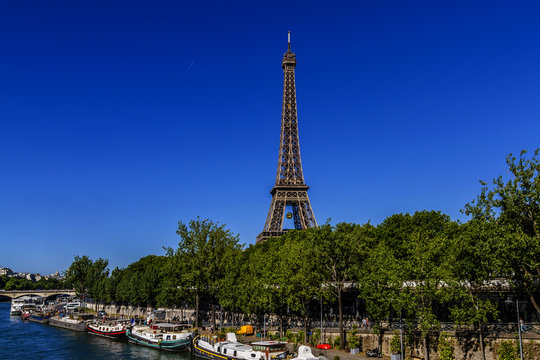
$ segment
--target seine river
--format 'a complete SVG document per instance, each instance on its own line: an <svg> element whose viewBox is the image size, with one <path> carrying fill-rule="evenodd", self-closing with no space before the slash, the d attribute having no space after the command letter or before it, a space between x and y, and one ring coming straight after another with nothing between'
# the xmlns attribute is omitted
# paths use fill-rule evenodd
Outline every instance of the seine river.
<svg viewBox="0 0 540 360"><path fill-rule="evenodd" d="M18 316L9 316L10 303L0 302L0 359L41 359L46 360L61 359L152 359L167 360L171 359L192 360L190 353L170 353L135 345L68 330L23 320Z"/></svg>

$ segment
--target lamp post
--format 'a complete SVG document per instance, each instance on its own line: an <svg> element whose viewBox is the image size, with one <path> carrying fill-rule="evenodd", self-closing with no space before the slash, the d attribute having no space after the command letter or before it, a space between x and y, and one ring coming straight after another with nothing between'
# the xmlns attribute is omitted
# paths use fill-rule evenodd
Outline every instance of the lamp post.
<svg viewBox="0 0 540 360"><path fill-rule="evenodd" d="M220 333L222 332L223 316L223 307L224 306L220 305Z"/></svg>
<svg viewBox="0 0 540 360"><path fill-rule="evenodd" d="M400 345L401 349L400 359L403 360L404 358L403 338L402 333L402 323L401 312L401 308L400 311Z"/></svg>
<svg viewBox="0 0 540 360"><path fill-rule="evenodd" d="M323 342L323 312L322 295L320 298L320 307L321 321L320 325L321 329L320 338L320 344L324 343Z"/></svg>
<svg viewBox="0 0 540 360"><path fill-rule="evenodd" d="M516 296L516 302L515 300L516 306L517 324L519 337L520 355L520 359L523 360L524 360L523 353L522 337L521 328L520 318L519 311L519 302ZM513 303L512 299L508 298L505 302L510 304L514 304Z"/></svg>

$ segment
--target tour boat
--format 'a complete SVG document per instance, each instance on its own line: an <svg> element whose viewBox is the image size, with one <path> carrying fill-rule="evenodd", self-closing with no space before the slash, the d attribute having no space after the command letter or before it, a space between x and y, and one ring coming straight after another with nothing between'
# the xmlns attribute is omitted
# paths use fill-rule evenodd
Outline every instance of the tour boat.
<svg viewBox="0 0 540 360"><path fill-rule="evenodd" d="M214 339L206 336L195 338L193 342L193 353L198 357L209 360L262 360L285 359L287 354L286 347L286 342L270 341L263 341L255 342L249 345L238 342L234 333L227 333L227 340L218 342Z"/></svg>
<svg viewBox="0 0 540 360"><path fill-rule="evenodd" d="M21 315L23 310L23 307L25 307L25 305L34 305L34 301L39 297L27 296L23 296L12 300L11 305L10 311L10 315Z"/></svg>
<svg viewBox="0 0 540 360"><path fill-rule="evenodd" d="M25 300L23 299L13 299L11 303L10 314L11 315L21 315L22 311L22 307L25 303Z"/></svg>
<svg viewBox="0 0 540 360"><path fill-rule="evenodd" d="M86 326L88 333L99 336L111 338L116 339L120 339L125 338L127 327L128 329L129 320L121 321L116 320L114 321L112 320L107 322L103 321L95 321L87 322Z"/></svg>
<svg viewBox="0 0 540 360"><path fill-rule="evenodd" d="M60 327L76 331L85 332L86 330L86 317L78 316L80 317L62 316L63 317L58 316L54 316L49 319L49 325Z"/></svg>
<svg viewBox="0 0 540 360"><path fill-rule="evenodd" d="M170 351L187 351L190 347L192 337L192 333L182 329L183 327L175 324L167 323L157 323L147 326L137 326L127 329L126 333L129 342L158 349Z"/></svg>

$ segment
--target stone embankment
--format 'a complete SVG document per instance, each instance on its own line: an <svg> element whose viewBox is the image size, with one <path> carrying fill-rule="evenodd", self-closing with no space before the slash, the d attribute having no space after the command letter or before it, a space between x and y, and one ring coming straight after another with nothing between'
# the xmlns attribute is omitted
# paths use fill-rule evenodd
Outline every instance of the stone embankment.
<svg viewBox="0 0 540 360"><path fill-rule="evenodd" d="M365 355L366 350L380 347L386 359L390 359L390 343L395 333L388 331L381 335L373 333L373 330L357 330L357 336L361 338L360 354L352 354L348 352L334 349L328 350L323 350L312 347L312 353L316 356L323 355L330 360L334 360L337 355L340 360L361 360L368 359ZM475 336L465 339L457 337L454 332L447 332L450 341L454 346L454 359L483 360ZM128 317L145 317L155 309L142 307L90 304L86 306L96 311L105 310L108 314L121 315ZM497 359L500 346L502 341L512 341L514 346L518 347L517 334L511 333L498 333L486 336L485 345L486 359ZM535 331L523 333L523 344L525 359L540 359L540 334ZM191 323L194 319L194 309L157 309L166 311L166 318L170 320L187 321ZM411 352L411 348L407 346L404 335L404 344L406 348L406 359L418 360L426 359L425 350L421 341L415 344L415 348ZM336 339L339 335L338 329L328 329L324 330L326 341ZM430 351L430 359L438 359L436 344L432 344ZM243 341L250 341L260 340L260 338L244 338ZM231 326L225 322L224 327ZM297 332L293 328L291 332Z"/></svg>

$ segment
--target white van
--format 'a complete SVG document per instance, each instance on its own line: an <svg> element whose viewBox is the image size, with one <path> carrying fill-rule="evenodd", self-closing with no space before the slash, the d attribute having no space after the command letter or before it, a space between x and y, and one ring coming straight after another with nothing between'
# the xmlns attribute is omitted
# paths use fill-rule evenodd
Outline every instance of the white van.
<svg viewBox="0 0 540 360"><path fill-rule="evenodd" d="M77 301L78 302L71 302L67 303L64 307L64 309L72 311L76 309L80 308L81 304L81 303Z"/></svg>

